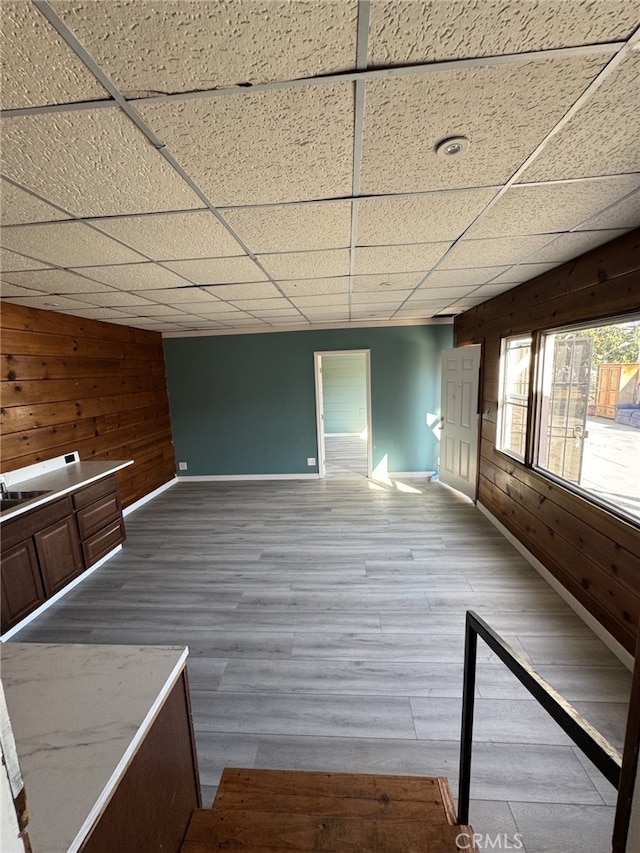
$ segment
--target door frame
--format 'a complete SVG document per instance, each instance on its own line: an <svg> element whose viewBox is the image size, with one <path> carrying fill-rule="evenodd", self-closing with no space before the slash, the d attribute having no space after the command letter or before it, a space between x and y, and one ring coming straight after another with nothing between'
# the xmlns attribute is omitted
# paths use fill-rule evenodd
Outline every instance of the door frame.
<svg viewBox="0 0 640 853"><path fill-rule="evenodd" d="M314 351L314 369L316 412L318 477L322 479L326 476L326 464L323 397L322 378L322 359L325 357L355 354L365 354L365 376L367 447L367 478L371 478L372 470L372 426L371 403L371 378L370 349L346 349L342 350Z"/></svg>

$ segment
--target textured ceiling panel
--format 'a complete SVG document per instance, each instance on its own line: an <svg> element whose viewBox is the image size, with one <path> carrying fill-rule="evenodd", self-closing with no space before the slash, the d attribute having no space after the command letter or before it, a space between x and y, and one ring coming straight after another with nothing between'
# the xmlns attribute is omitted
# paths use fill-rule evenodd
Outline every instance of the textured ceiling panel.
<svg viewBox="0 0 640 853"><path fill-rule="evenodd" d="M291 303L286 299L282 297L277 298L258 299L229 299L230 304L244 311L257 314L261 314L263 310L286 310L292 308Z"/></svg>
<svg viewBox="0 0 640 853"><path fill-rule="evenodd" d="M298 307L303 309L316 307L341 307L346 309L348 306L348 296L344 294L331 294L333 295L315 296L299 296L292 298L292 302Z"/></svg>
<svg viewBox="0 0 640 853"><path fill-rule="evenodd" d="M219 206L303 200L350 195L351 189L351 167L353 150L353 84L325 84L312 86L140 107L139 111L213 203Z"/></svg>
<svg viewBox="0 0 640 853"><path fill-rule="evenodd" d="M141 259L138 254L80 222L60 222L50 224L15 226L1 229L0 236L3 245L13 250L36 257L45 262L65 267L81 266L92 264L113 264L133 262Z"/></svg>
<svg viewBox="0 0 640 853"><path fill-rule="evenodd" d="M253 282L267 279L255 262L245 255L244 257L215 258L197 260L174 261L166 263L168 267L197 284L221 284L237 282Z"/></svg>
<svg viewBox="0 0 640 853"><path fill-rule="evenodd" d="M117 85L129 96L179 92L307 77L350 69L356 61L357 0L317 0L303 3L286 0L217 0L213 2L186 0L119 2L100 0L92 2L57 2L51 5Z"/></svg>
<svg viewBox="0 0 640 853"><path fill-rule="evenodd" d="M492 267L479 267L476 269L455 269L453 270L441 269L436 270L430 273L426 283L427 287L461 287L465 286L470 287L479 285L491 279L495 276L503 272L506 268L501 266L494 266Z"/></svg>
<svg viewBox="0 0 640 853"><path fill-rule="evenodd" d="M275 279L282 280L313 278L320 276L334 277L339 276L345 276L349 274L349 251L345 249L260 255L260 259L264 266Z"/></svg>
<svg viewBox="0 0 640 853"><path fill-rule="evenodd" d="M466 239L457 244L442 263L441 269L475 268L482 266L497 266L517 263L550 241L550 235L538 235L540 236L510 237L499 239L488 239L478 240Z"/></svg>
<svg viewBox="0 0 640 853"><path fill-rule="evenodd" d="M509 3L498 0L485 0L470 2L444 2L438 0L372 0L369 51L369 62L373 65L405 64L507 53L515 53L625 39L637 25L638 13L636 0L594 3L587 0L519 0Z"/></svg>
<svg viewBox="0 0 640 853"><path fill-rule="evenodd" d="M6 273L5 278L10 282L44 292L68 294L107 291L111 288L66 270L50 269L52 270Z"/></svg>
<svg viewBox="0 0 640 853"><path fill-rule="evenodd" d="M203 309L209 310L209 308L218 304L218 300L211 294L197 286L190 286L165 289L156 289L147 291L144 295L145 299L151 300L163 303L173 304L188 303L190 307L189 310L195 310L196 305L200 305Z"/></svg>
<svg viewBox="0 0 640 853"><path fill-rule="evenodd" d="M41 294L37 296L19 297L12 298L11 301L25 306L47 310L53 310L76 309L80 310L87 307L85 303L69 297L47 294L48 295Z"/></svg>
<svg viewBox="0 0 640 853"><path fill-rule="evenodd" d="M522 181L545 180L640 171L640 146L638 142L637 116L640 111L640 53L636 49L620 67L607 78L591 98L566 125L522 177Z"/></svg>
<svg viewBox="0 0 640 853"><path fill-rule="evenodd" d="M15 285L2 280L0 283L0 295L9 302L9 297L24 296L35 296L40 295L41 292L36 290Z"/></svg>
<svg viewBox="0 0 640 853"><path fill-rule="evenodd" d="M2 1L0 39L0 51L2 58L0 77L0 89L3 108L11 108L107 98L108 94L70 49L32 3Z"/></svg>
<svg viewBox="0 0 640 853"><path fill-rule="evenodd" d="M281 286L286 295L291 296L295 295L302 296L309 296L336 293L347 293L349 289L349 276L341 277L282 281Z"/></svg>
<svg viewBox="0 0 640 853"><path fill-rule="evenodd" d="M351 206L350 202L332 202L334 203L312 204L272 205L252 208L226 209L222 211L226 219L249 246L253 252L281 252L346 247L350 246Z"/></svg>
<svg viewBox="0 0 640 853"><path fill-rule="evenodd" d="M356 274L417 271L427 271L438 261L451 244L447 243L435 243L357 248L355 254L355 268Z"/></svg>
<svg viewBox="0 0 640 853"><path fill-rule="evenodd" d="M95 224L102 230L121 240L154 260L188 259L240 255L244 254L240 245L209 210L190 213L176 213L95 220Z"/></svg>
<svg viewBox="0 0 640 853"><path fill-rule="evenodd" d="M557 232L575 227L586 219L633 190L640 184L640 175L625 175L599 180L549 184L545 186L531 186L517 185L507 191L473 229L471 237L475 238L548 233Z"/></svg>
<svg viewBox="0 0 640 853"><path fill-rule="evenodd" d="M155 312L148 309L163 308L167 307L154 304L136 294L125 291L110 290L107 292L88 292L77 295L78 300L97 306L110 307L117 307L121 306L141 308L140 313L144 315L155 316Z"/></svg>
<svg viewBox="0 0 640 853"><path fill-rule="evenodd" d="M0 269L4 273L12 271L34 270L47 269L46 265L22 256L4 248L0 248ZM0 232L0 237L2 236L2 232Z"/></svg>
<svg viewBox="0 0 640 853"><path fill-rule="evenodd" d="M467 286L457 287L449 287L443 288L432 286L431 287L428 282L413 293L412 299L421 301L428 300L456 299L468 293L472 288Z"/></svg>
<svg viewBox="0 0 640 853"><path fill-rule="evenodd" d="M585 223L579 226L577 230L587 230L629 228L637 227L640 222L640 190L626 198L615 204L605 211L591 218Z"/></svg>
<svg viewBox="0 0 640 853"><path fill-rule="evenodd" d="M0 188L0 197L2 202L0 220L2 226L60 220L69 218L65 213L6 181L2 181Z"/></svg>
<svg viewBox="0 0 640 853"><path fill-rule="evenodd" d="M173 287L187 287L189 283L172 272L152 263L137 263L114 266L86 267L78 270L81 274L100 282L108 284L119 289L129 289L135 291L152 288Z"/></svg>
<svg viewBox="0 0 640 853"><path fill-rule="evenodd" d="M244 283L214 286L207 287L207 291L221 299L227 300L246 299L257 299L277 297L281 295L275 286L270 281L256 281Z"/></svg>
<svg viewBox="0 0 640 853"><path fill-rule="evenodd" d="M130 319L126 322L126 318L137 317L131 314L127 309L101 308L88 306L85 304L82 308L70 309L72 310L59 309L64 313L72 315L110 322L122 320L128 325L132 324ZM140 327L146 328L141 322Z"/></svg>
<svg viewBox="0 0 640 853"><path fill-rule="evenodd" d="M494 185L506 181L565 113L605 62L605 57L589 57L446 71L421 76L411 75L367 83L361 186L362 193L408 192L421 190ZM464 135L470 140L469 149L456 157L437 156L434 147L443 138Z"/></svg>
<svg viewBox="0 0 640 853"><path fill-rule="evenodd" d="M353 293L357 292L376 291L381 289L390 290L399 290L412 289L419 284L425 273L421 270L417 272L383 275L357 275L353 277Z"/></svg>
<svg viewBox="0 0 640 853"><path fill-rule="evenodd" d="M525 282L542 274L555 266L555 264L549 263L525 263L511 267L495 277L487 277L487 282L491 278L490 285L502 285L508 283L515 284Z"/></svg>
<svg viewBox="0 0 640 853"><path fill-rule="evenodd" d="M619 230L605 231L579 232L562 235L551 243L538 251L527 260L531 263L544 263L559 264L569 260L619 236L626 232Z"/></svg>
<svg viewBox="0 0 640 853"><path fill-rule="evenodd" d="M394 290L390 291L381 288L375 291L371 291L357 292L352 294L352 306L358 306L375 304L376 305L387 305L392 304L398 306L407 298L411 295L412 290Z"/></svg>
<svg viewBox="0 0 640 853"><path fill-rule="evenodd" d="M386 245L397 243L421 243L456 239L468 226L494 196L498 187L494 188L456 192L446 192L361 200L358 205L358 223L357 242L359 246Z"/></svg>
<svg viewBox="0 0 640 853"><path fill-rule="evenodd" d="M79 216L100 216L202 207L202 202L128 118L118 108L95 111L81 111L8 118L2 122L3 170L7 176Z"/></svg>

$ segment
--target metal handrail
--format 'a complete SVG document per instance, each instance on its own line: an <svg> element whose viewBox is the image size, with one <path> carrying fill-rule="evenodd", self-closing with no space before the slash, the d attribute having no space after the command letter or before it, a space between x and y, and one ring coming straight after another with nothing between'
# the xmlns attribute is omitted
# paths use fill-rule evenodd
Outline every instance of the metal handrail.
<svg viewBox="0 0 640 853"><path fill-rule="evenodd" d="M458 807L458 824L468 825L469 815L470 783L477 654L477 637L480 636L500 659L581 750L616 789L619 785L622 757L618 751L589 723L544 679L493 630L490 626L473 611L467 611L466 618L461 746Z"/></svg>

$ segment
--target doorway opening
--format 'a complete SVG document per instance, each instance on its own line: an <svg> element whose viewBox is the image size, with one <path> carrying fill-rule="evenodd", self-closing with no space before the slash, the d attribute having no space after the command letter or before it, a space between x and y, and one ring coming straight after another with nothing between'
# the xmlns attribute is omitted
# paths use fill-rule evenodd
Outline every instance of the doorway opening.
<svg viewBox="0 0 640 853"><path fill-rule="evenodd" d="M318 471L320 477L345 478L370 477L372 456L370 386L370 350L341 350L314 353L318 452Z"/></svg>

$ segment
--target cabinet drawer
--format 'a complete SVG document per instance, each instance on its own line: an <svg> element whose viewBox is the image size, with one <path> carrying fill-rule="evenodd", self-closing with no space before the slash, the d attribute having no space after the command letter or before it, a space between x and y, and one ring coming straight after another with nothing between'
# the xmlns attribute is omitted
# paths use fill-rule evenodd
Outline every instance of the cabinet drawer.
<svg viewBox="0 0 640 853"><path fill-rule="evenodd" d="M119 498L117 492L113 492L95 502L77 511L77 518L81 541L89 538L113 521L119 518L121 514L121 508Z"/></svg>
<svg viewBox="0 0 640 853"><path fill-rule="evenodd" d="M1 529L3 551L16 545L28 538L38 531L72 514L72 505L70 496L65 496L61 498L36 509L27 512L2 524Z"/></svg>
<svg viewBox="0 0 640 853"><path fill-rule="evenodd" d="M73 502L76 510L82 509L105 495L118 491L118 484L115 475L111 475L97 481L81 489L73 494Z"/></svg>
<svg viewBox="0 0 640 853"><path fill-rule="evenodd" d="M82 547L86 566L90 567L114 548L125 540L125 534L124 523L120 517L110 525L82 543Z"/></svg>

